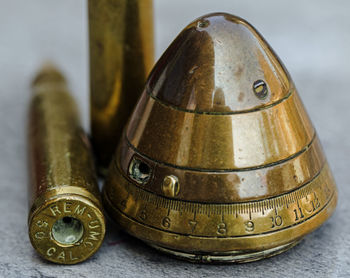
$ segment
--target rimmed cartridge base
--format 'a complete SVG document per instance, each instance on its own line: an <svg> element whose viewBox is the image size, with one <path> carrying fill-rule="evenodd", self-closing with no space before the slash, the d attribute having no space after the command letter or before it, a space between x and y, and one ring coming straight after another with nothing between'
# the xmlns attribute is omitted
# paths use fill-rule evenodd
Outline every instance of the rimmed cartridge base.
<svg viewBox="0 0 350 278"><path fill-rule="evenodd" d="M52 262L62 264L75 264L84 261L95 253L99 248L102 243L105 233L105 221L101 209L92 201L87 198L72 192L67 192L66 194L62 194L46 198L37 199L32 208L32 212L29 219L29 234L32 245L41 256ZM80 189L70 187L68 191L79 191Z"/></svg>

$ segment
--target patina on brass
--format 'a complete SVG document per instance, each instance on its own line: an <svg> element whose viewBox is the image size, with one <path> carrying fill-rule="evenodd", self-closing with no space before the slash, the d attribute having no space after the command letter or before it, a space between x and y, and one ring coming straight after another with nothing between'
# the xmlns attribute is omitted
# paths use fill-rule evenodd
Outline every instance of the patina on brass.
<svg viewBox="0 0 350 278"><path fill-rule="evenodd" d="M152 0L89 0L90 56L91 108L91 132L92 142L100 172L104 174L110 162L122 133L124 127L143 89L147 77L154 62L153 31L153 5Z"/></svg>
<svg viewBox="0 0 350 278"><path fill-rule="evenodd" d="M144 91L128 124L110 169L103 196L109 213L129 233L143 240L160 250L191 261L210 262L246 262L260 259L280 253L295 245L307 234L319 227L334 211L337 200L337 190L318 138L290 77L280 60L260 34L245 20L228 14L216 13L201 17L186 27L174 41L156 64L149 78Z"/></svg>
<svg viewBox="0 0 350 278"><path fill-rule="evenodd" d="M50 261L63 264L74 264L84 261L98 250L103 240L105 232L105 224L92 156L89 142L80 125L76 106L68 91L64 77L53 66L47 66L38 74L33 83L33 98L31 102L29 117L29 168L31 176L30 191L30 211L28 220L30 240L33 246L41 256Z"/></svg>

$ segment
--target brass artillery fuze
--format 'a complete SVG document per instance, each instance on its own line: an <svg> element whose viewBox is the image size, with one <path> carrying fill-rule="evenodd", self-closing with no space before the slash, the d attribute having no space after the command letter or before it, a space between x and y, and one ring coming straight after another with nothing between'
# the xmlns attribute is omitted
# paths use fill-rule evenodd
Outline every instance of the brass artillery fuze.
<svg viewBox="0 0 350 278"><path fill-rule="evenodd" d="M109 212L127 232L163 251L192 261L213 262L242 262L262 259L282 252L298 243L301 238L321 225L334 211L337 200L337 190L318 138L289 75L277 56L258 32L243 19L227 14L216 13L202 17L188 25L169 47L153 69L139 102L126 128L111 168L104 190L104 199Z"/></svg>

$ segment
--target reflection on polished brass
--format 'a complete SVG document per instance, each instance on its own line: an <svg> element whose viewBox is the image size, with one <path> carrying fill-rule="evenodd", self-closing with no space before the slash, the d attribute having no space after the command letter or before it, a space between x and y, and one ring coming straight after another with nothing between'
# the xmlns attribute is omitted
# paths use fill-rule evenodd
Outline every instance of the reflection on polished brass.
<svg viewBox="0 0 350 278"><path fill-rule="evenodd" d="M50 261L62 264L74 264L84 261L98 250L103 240L105 232L105 224L95 172L88 140L80 126L78 114L74 101L69 94L64 77L53 66L46 66L38 75L33 83L33 97L30 108L29 137L29 161L31 178L30 191L30 211L28 220L30 241L41 256Z"/></svg>
<svg viewBox="0 0 350 278"><path fill-rule="evenodd" d="M149 78L144 91L126 128L110 170L104 189L103 197L110 215L128 232L160 250L191 261L212 262L243 262L256 260L278 254L297 244L305 235L319 227L334 211L337 200L337 190L319 141L290 76L272 49L257 31L243 19L227 14L216 13L202 17L188 25L173 42L157 63ZM131 162L136 159L150 169L147 183L136 183L128 170Z"/></svg>
<svg viewBox="0 0 350 278"><path fill-rule="evenodd" d="M89 0L90 58L91 98L91 124L92 142L98 162L100 172L104 173L108 166L122 133L124 127L141 93L148 74L154 62L153 31L153 7L152 0Z"/></svg>

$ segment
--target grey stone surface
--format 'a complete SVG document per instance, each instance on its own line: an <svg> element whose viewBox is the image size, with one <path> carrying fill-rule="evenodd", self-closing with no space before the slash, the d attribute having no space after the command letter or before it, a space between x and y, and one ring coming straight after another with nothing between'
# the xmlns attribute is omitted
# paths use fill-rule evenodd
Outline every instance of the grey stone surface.
<svg viewBox="0 0 350 278"><path fill-rule="evenodd" d="M125 234L109 223L107 236L101 249L94 257L82 264L74 266L61 266L48 263L39 258L29 243L26 220L27 216L26 114L30 97L29 86L31 78L42 61L49 59L56 61L67 74L71 82L71 86L80 105L85 127L88 122L88 86L86 4L84 0L0 0L0 213L0 277L350 277L350 189L349 185L350 175L349 167L350 147L350 95L349 91L350 73L350 19L349 15L350 5L348 1L271 1L246 1L230 0L224 1L156 0L157 57L161 54L174 37L189 21L203 14L213 11L226 11L244 17L261 31L287 66L298 88L305 105L317 129L338 185L339 201L336 213L328 222L293 249L281 255L261 261L242 265L199 265L179 261L156 252L139 241Z"/></svg>

